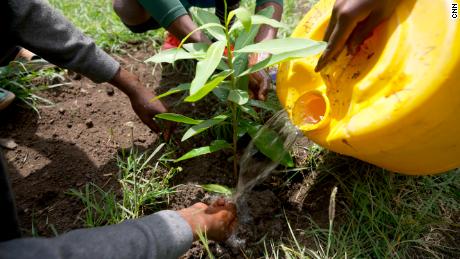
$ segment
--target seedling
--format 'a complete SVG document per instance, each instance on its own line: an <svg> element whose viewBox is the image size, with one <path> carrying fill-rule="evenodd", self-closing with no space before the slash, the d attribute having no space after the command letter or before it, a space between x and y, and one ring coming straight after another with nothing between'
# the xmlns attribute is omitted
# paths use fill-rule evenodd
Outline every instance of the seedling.
<svg viewBox="0 0 460 259"><path fill-rule="evenodd" d="M166 113L155 116L162 119L191 125L182 138L182 142L211 128L222 125L231 125L232 131L231 144L224 139L218 139L213 141L207 146L194 149L174 161L177 162L224 149L233 149L233 168L234 176L238 176L237 140L247 133L253 138L261 127L262 120L254 107L270 110L270 106L255 100L250 100L248 88L250 74L270 67L281 62L313 55L320 53L325 47L325 43L299 38L275 39L253 44L254 39L258 32L261 25L267 25L278 28L286 27L281 23L270 18L274 12L273 8L267 8L252 16L246 8L241 7L228 13L223 25L219 23L219 18L210 12L201 9L197 10L196 19L202 25L183 39L179 47L161 52L145 62L163 63L161 62L172 63L178 60L191 59L197 60L195 77L190 84L183 84L156 98L160 98L180 92L188 91L188 95L184 101L192 103L197 102L212 92L218 99L229 107L228 111L205 120L193 119L180 114ZM279 148L283 147L282 143L273 143L273 132L267 130L261 138L255 144L262 153L272 159L280 153ZM199 43L192 43L184 44L190 35L198 30L204 30L216 41L210 45ZM248 57L249 53L271 53L269 57L251 67L248 67ZM293 166L292 158L282 158L281 164L288 166ZM235 23L230 27L230 21L236 17Z"/></svg>

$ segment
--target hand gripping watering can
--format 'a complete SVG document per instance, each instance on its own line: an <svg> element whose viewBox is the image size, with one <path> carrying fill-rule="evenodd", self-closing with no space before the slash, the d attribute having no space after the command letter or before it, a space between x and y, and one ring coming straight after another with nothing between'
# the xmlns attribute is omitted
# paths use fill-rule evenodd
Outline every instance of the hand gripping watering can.
<svg viewBox="0 0 460 259"><path fill-rule="evenodd" d="M451 1L441 0L401 0L392 17L375 29L373 35L365 41L360 50L355 56L348 56L345 49L334 63L330 63L320 74L313 71L319 56L291 61L280 65L277 80L277 94L294 124L300 128L306 136L323 147L342 154L352 156L395 172L413 175L422 175L440 173L460 166L460 19L455 21ZM292 36L317 40L322 40L335 0L322 0L313 7L296 28Z"/></svg>

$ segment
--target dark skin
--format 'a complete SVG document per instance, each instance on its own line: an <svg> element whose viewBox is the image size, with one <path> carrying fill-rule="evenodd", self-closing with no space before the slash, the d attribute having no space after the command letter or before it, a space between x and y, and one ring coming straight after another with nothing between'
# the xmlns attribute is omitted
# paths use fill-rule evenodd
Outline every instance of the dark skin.
<svg viewBox="0 0 460 259"><path fill-rule="evenodd" d="M320 72L327 64L336 59L341 52L347 47L349 53L353 55L358 51L360 46L372 33L376 27L391 16L400 0L337 0L333 9L330 22L325 33L324 40L328 42L328 45L322 56L321 56L315 69L316 72Z"/></svg>
<svg viewBox="0 0 460 259"><path fill-rule="evenodd" d="M159 126L154 122L152 118L157 114L166 112L167 110L163 103L159 101L151 101L155 96L152 92L142 85L137 76L121 68L120 68L114 77L109 83L113 85L119 89L126 94L129 98L133 109L143 123L147 125L151 129L156 132L160 132L161 130ZM169 140L169 125L163 129L164 138Z"/></svg>

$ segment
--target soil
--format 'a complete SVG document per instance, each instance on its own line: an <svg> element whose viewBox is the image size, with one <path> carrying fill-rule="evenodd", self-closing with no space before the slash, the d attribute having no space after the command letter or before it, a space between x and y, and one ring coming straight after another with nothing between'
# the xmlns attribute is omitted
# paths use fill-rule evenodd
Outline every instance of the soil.
<svg viewBox="0 0 460 259"><path fill-rule="evenodd" d="M73 229L84 227L81 217L85 207L78 199L68 194L71 189L81 189L88 183L94 183L106 190L119 188L117 181L118 168L116 163L117 155L121 150L134 147L142 150L153 149L161 142L160 138L143 124L132 110L128 98L121 92L108 84L96 84L85 78L79 78L74 76L67 76L67 85L39 93L56 104L51 107L41 107L39 115L17 101L0 115L0 138L12 138L18 146L12 150L4 150L17 206L20 225L25 236L30 236L34 230L40 236L53 236L55 231L63 233ZM241 248L251 251L251 246L263 237L278 239L287 229L285 216L299 226L301 214L293 201L292 210L284 211L280 204L289 204L289 197L300 186L294 185L279 189L281 178L274 176L250 193L243 205L248 208L249 215L240 215L240 226L238 232L238 239L222 244L211 242L210 246L215 255L225 258L235 258L242 257ZM196 185L211 183L235 186L236 182L231 173L232 166L228 159L231 154L223 152L209 155L185 162L180 166L185 169L173 179L173 184L178 186L175 193L170 196L167 209L180 209L201 201L209 201L213 198ZM141 62L155 53L146 44L129 45L127 52L133 55L113 55L124 67L136 73L147 86L158 92L163 92L159 85L169 88L190 79L190 64L183 64L184 68L174 68L175 73L169 73L167 67L155 67ZM212 98L196 105L176 105L177 99L168 97L167 102L175 111L184 112L198 118L219 109ZM190 140L176 147L179 155L192 147L207 144L207 139ZM196 243L183 258L201 258L205 253L200 244ZM324 215L324 211L319 214L320 219ZM127 125L132 122L133 128Z"/></svg>

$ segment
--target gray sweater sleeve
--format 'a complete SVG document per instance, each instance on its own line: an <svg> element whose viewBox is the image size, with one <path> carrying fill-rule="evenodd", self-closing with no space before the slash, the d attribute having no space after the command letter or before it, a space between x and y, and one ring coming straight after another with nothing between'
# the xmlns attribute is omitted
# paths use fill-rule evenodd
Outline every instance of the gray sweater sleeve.
<svg viewBox="0 0 460 259"><path fill-rule="evenodd" d="M96 82L106 82L111 80L119 69L119 63L98 47L95 44L90 38L86 36L69 21L58 11L50 6L45 0L6 0L11 13L10 17L11 21L9 30L13 35L18 45L26 48L52 63L58 66L70 69L87 77Z"/></svg>
<svg viewBox="0 0 460 259"><path fill-rule="evenodd" d="M67 259L80 258L114 259L155 258L162 259L177 258L186 252L190 247L193 240L193 236L191 228L185 220L175 211L163 211L135 220L129 220L119 224L110 226L87 229L74 230L55 238L31 238L17 239L0 243L0 259L14 258L16 259L29 258Z"/></svg>

